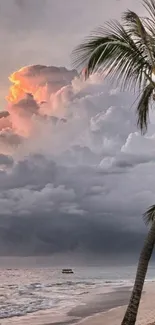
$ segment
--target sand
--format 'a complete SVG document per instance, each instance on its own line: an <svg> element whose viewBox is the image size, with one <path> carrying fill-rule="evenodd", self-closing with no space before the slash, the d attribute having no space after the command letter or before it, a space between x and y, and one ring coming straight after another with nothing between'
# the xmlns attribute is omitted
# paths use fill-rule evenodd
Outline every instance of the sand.
<svg viewBox="0 0 155 325"><path fill-rule="evenodd" d="M155 282L151 282L153 283L145 284L144 289L145 293L143 294L139 309L136 325L155 325ZM109 325L113 324L114 325L120 325L124 315L126 308L126 306L121 306L123 307L118 307L103 313L100 313L90 317L86 318L79 322L78 323L78 324L85 325L102 325L104 324Z"/></svg>
<svg viewBox="0 0 155 325"><path fill-rule="evenodd" d="M99 314L110 310L117 307L125 305L128 303L131 293L130 291L131 287L125 287L123 288L119 288L118 287L116 291L108 292L103 294L99 293L92 298L84 304L78 306L74 308L69 312L68 311L68 316L69 316L75 319L77 318L81 318L81 319L92 316L95 314Z"/></svg>
<svg viewBox="0 0 155 325"><path fill-rule="evenodd" d="M52 310L41 311L36 313L27 315L22 317L14 317L11 319L6 319L0 320L0 325L31 325L29 324L36 325L105 325L120 325L124 315L126 308L131 292L130 293L131 288L118 288L117 291L104 294L98 294L96 297L85 304L72 309L67 316L61 317L64 315L57 316L53 314ZM144 291L140 305L136 325L155 325L155 282L151 282L144 285Z"/></svg>

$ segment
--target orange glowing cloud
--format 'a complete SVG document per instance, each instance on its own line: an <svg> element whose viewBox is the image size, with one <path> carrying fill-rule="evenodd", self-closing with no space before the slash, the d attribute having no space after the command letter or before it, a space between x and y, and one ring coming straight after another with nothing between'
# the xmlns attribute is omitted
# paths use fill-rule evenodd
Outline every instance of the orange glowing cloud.
<svg viewBox="0 0 155 325"><path fill-rule="evenodd" d="M51 93L55 93L63 87L69 85L72 81L75 76L77 76L77 72L74 70L70 71L63 67L57 68L59 67L36 65L26 66L15 72L10 75L9 79L12 84L9 90L9 94L6 98L8 102L15 104L19 102L20 100L24 98L26 93L31 93L37 102L48 101Z"/></svg>
<svg viewBox="0 0 155 325"><path fill-rule="evenodd" d="M56 125L57 121L66 122L67 110L67 106L73 96L72 83L73 79L78 76L76 70L69 70L63 67L60 67L37 65L23 67L19 70L12 73L9 77L11 84L8 95L6 98L8 103L6 110L1 112L0 117L0 144L1 152L10 154L15 151L13 150L19 148L27 141L32 138L38 139L38 136L47 132L48 126L51 133L52 125Z"/></svg>
<svg viewBox="0 0 155 325"><path fill-rule="evenodd" d="M32 134L35 133L39 123L47 120L47 116L51 117L63 118L65 114L65 107L72 96L72 92L70 89L72 81L77 74L75 70L70 71L63 67L60 67L37 65L23 67L19 70L14 72L9 76L9 80L11 83L8 96L6 98L8 102L7 111L7 116L0 116L0 132L6 128L8 128L13 131L13 133L22 137L27 138Z"/></svg>
<svg viewBox="0 0 155 325"><path fill-rule="evenodd" d="M34 86L26 77L27 67L24 67L20 69L20 70L13 73L9 76L9 79L12 84L9 90L9 94L6 98L8 102L15 104L19 102L20 100L24 98L26 93L30 93L36 91L37 87L37 85Z"/></svg>

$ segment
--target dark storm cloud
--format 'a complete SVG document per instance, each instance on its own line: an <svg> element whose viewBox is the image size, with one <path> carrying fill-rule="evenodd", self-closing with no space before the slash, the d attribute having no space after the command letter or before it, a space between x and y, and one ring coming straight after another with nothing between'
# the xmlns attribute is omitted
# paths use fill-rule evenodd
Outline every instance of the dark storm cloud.
<svg viewBox="0 0 155 325"><path fill-rule="evenodd" d="M135 254L139 251L144 239L144 234L120 229L113 225L104 225L98 216L95 221L93 220L94 216L89 215L89 218L78 216L78 218L73 215L64 215L58 214L60 215L39 216L39 215L27 218L19 218L15 217L9 218L1 218L0 233L0 255L42 255L71 252L86 254L86 253L102 255L104 258L117 255L118 259L125 254Z"/></svg>
<svg viewBox="0 0 155 325"><path fill-rule="evenodd" d="M15 164L11 173L3 172L0 173L0 204L1 208L0 215L0 255L42 255L69 252L104 254L104 256L128 253L135 254L139 249L143 239L145 230L141 216L142 211L145 206L145 199L143 203L140 202L143 197L143 190L139 185L132 194L130 189L131 185L128 177L132 179L132 173L124 173L123 177L124 185L119 173L112 174L96 172L96 168L88 167L70 167L57 165L54 161L41 155L33 155ZM139 199L134 200L135 193L139 195ZM123 186L129 186L128 190ZM144 194L146 200L146 191Z"/></svg>
<svg viewBox="0 0 155 325"><path fill-rule="evenodd" d="M9 167L10 165L10 168L13 164L13 158L11 156L7 156L2 154L0 154L0 165L3 165Z"/></svg>
<svg viewBox="0 0 155 325"><path fill-rule="evenodd" d="M14 166L10 175L4 172L0 173L0 183L1 187L0 200L1 209L0 213L1 237L0 254L47 254L67 251L84 252L88 251L109 254L132 252L138 249L143 238L144 226L140 216L141 210L144 208L145 202L141 207L138 199L134 202L132 194L129 190L122 199L117 201L117 197L116 192L120 193L120 189L124 194L125 190L117 187L120 181L119 174L113 175L96 173L96 170L92 168L69 168L57 165L56 163L40 155L34 157L30 157L19 163ZM143 195L139 192L140 201ZM126 183L126 175L123 183ZM113 205L109 204L113 201Z"/></svg>
<svg viewBox="0 0 155 325"><path fill-rule="evenodd" d="M7 111L4 111L0 112L0 119L3 118L8 117L9 116L9 112Z"/></svg>

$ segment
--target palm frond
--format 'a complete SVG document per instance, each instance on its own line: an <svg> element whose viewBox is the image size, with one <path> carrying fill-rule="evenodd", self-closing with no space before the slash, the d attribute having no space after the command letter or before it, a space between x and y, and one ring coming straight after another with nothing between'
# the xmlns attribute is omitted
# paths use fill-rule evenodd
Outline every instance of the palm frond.
<svg viewBox="0 0 155 325"><path fill-rule="evenodd" d="M153 41L154 44L155 36L155 31L154 26L155 22L153 22L151 18L147 17L143 17L142 20L143 18L143 23L147 32L149 36L151 41Z"/></svg>
<svg viewBox="0 0 155 325"><path fill-rule="evenodd" d="M143 17L143 22L146 30L148 34L149 46L151 50L152 55L151 59L154 66L155 54L155 19L154 21L150 18L149 17L145 17L144 19Z"/></svg>
<svg viewBox="0 0 155 325"><path fill-rule="evenodd" d="M125 25L130 33L130 35L137 37L141 39L145 42L146 42L147 38L147 33L139 16L134 12L130 10L128 10L123 13L122 18L125 24Z"/></svg>
<svg viewBox="0 0 155 325"><path fill-rule="evenodd" d="M130 33L131 37L135 39L136 44L139 44L140 47L144 49L142 50L148 54L148 60L149 58L151 64L153 65L153 48L154 40L152 36L152 32L151 34L149 29L150 29L150 22L145 19L140 18L136 13L130 10L125 11L122 16L125 26L126 27L128 32ZM148 28L146 28L146 24L147 26Z"/></svg>
<svg viewBox="0 0 155 325"><path fill-rule="evenodd" d="M131 86L137 86L141 87L144 78L142 77L144 71L151 71L151 66L147 60L147 56L142 49L135 43L130 34L126 31L122 25L114 21L107 23L105 27L101 27L93 32L88 38L72 52L72 58L73 66L77 68L86 68L86 78L92 73L98 70L99 66L103 72L112 79L118 80L122 86L122 88L126 88L126 86L129 90Z"/></svg>
<svg viewBox="0 0 155 325"><path fill-rule="evenodd" d="M151 205L153 206L150 206L148 210L143 214L143 218L146 225L147 225L151 223L155 220L155 205Z"/></svg>
<svg viewBox="0 0 155 325"><path fill-rule="evenodd" d="M154 89L152 84L148 84L143 91L143 92L137 107L137 113L138 117L137 124L140 129L142 133L146 133L145 132L147 129L149 114L149 107L151 98L153 93L153 89Z"/></svg>
<svg viewBox="0 0 155 325"><path fill-rule="evenodd" d="M155 1L153 0L143 0L143 5L145 9L146 9L150 16L153 21L155 22Z"/></svg>

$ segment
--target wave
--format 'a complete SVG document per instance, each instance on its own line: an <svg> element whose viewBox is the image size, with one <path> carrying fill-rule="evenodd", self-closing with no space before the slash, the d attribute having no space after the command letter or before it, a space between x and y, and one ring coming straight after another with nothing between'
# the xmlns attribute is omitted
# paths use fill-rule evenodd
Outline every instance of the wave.
<svg viewBox="0 0 155 325"><path fill-rule="evenodd" d="M13 270L9 271L9 277L8 274L8 270L1 271L1 282L0 289L1 293L0 298L0 319L7 318L18 317L22 316L43 310L52 310L54 314L66 313L73 308L83 303L93 297L101 293L102 294L117 290L117 288L133 286L134 280L134 275L131 279L132 273L128 269L123 274L122 269L116 270L111 269L107 272L104 268L103 270L86 268L86 269L78 270L77 274L69 277L63 276L57 270L53 272L49 269L21 270ZM146 282L154 282L155 280L153 277L146 280ZM154 274L154 269L151 274Z"/></svg>

